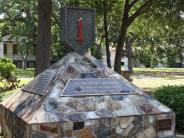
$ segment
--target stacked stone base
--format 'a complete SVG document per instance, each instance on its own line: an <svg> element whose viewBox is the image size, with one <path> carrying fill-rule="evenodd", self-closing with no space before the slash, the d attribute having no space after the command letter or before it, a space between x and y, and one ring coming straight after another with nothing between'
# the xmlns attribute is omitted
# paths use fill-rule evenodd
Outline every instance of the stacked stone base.
<svg viewBox="0 0 184 138"><path fill-rule="evenodd" d="M165 130L159 131L157 127L157 121L163 118L167 118L171 119L171 116L168 114L160 114L160 115L138 116L125 117L113 118L107 118L95 120L90 120L82 122L71 122L73 121L57 123L43 124L33 124L31 125L25 124L22 120L18 120L14 118L15 120L14 121L2 120L1 125L3 125L3 128L2 126L4 136L8 138L14 137L15 138L20 138L20 136L23 138L78 138L131 138L156 138L167 137L174 138L174 136L173 132L174 126L171 127L171 130ZM22 125L22 130L16 128L21 128L20 127L9 128L10 124L8 123L13 123L16 125ZM173 113L172 120L173 122L174 120L174 115Z"/></svg>
<svg viewBox="0 0 184 138"><path fill-rule="evenodd" d="M157 130L157 120L164 118L168 116L170 120L170 116L166 115L161 114L161 115L138 116L125 117L113 118L107 118L95 120L90 120L83 122L72 122L72 121L60 123L61 124L48 124L32 125L32 138L63 138L125 138L156 138L167 137L174 138L174 133L172 132L174 128L172 125L171 130L169 130L161 131ZM172 117L173 121L174 121L174 116Z"/></svg>

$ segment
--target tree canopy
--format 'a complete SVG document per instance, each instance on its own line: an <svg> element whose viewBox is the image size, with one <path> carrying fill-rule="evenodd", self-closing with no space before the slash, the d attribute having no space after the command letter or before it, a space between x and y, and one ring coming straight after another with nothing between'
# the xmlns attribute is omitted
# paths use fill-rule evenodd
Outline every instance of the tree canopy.
<svg viewBox="0 0 184 138"><path fill-rule="evenodd" d="M138 0L94 0L90 1L86 0L55 0L51 2L52 8L50 22L50 28L51 32L50 53L51 57L46 60L56 60L66 54L67 50L63 46L60 40L59 34L60 30L59 25L59 13L61 8L66 5L77 7L88 7L96 8L96 22L97 34L96 43L92 49L92 54L97 56L98 58L102 58L103 53L107 55L107 65L111 68L110 54L109 47L116 47L116 55L114 68L119 74L121 71L121 58L124 56L128 56L131 62L131 58L138 63L153 67L160 63L166 64L168 66L173 67L176 61L182 62L183 60L182 52L184 51L183 39L184 27L183 23L184 13L184 5L182 0L144 0L146 1ZM37 42L39 38L37 33L39 29L38 17L39 13L38 6L40 1L34 0L26 0L22 1L16 0L4 0L0 2L0 36L9 35L17 39L20 52L24 61L31 50L34 54ZM20 37L22 37L21 42L18 41ZM132 65L132 62L128 63Z"/></svg>

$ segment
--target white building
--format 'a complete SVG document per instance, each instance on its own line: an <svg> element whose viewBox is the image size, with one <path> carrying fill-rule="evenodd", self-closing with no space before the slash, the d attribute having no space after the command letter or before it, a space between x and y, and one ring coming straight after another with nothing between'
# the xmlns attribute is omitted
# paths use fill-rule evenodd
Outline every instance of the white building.
<svg viewBox="0 0 184 138"><path fill-rule="evenodd" d="M111 56L110 56L112 69L114 66L114 62L115 58L116 48L112 47L110 47L110 49ZM127 57L123 57L121 60L121 63L122 67L121 65L122 69L123 70L128 70L128 58ZM103 57L103 61L106 65L107 64L106 61L106 55L104 55Z"/></svg>
<svg viewBox="0 0 184 138"><path fill-rule="evenodd" d="M0 42L0 58L5 57L10 58L12 59L14 64L18 67L23 67L23 60L19 52L18 51L18 47L17 42L13 39L9 39L11 38L7 35L3 37ZM35 67L35 56L30 53L27 57L27 67L30 68Z"/></svg>
<svg viewBox="0 0 184 138"><path fill-rule="evenodd" d="M121 60L122 70L128 70L128 58L127 57L123 57ZM114 62L115 58L116 48L114 48L110 47L111 58L110 56L111 60L111 65L113 69L114 66ZM184 69L184 60L183 63L182 62L181 64L179 60L176 60L176 65L177 63L178 67L183 67ZM162 68L164 67L165 68L168 66L165 64L157 63L159 64L155 67ZM139 63L133 62L133 66L134 65L137 67L145 67L145 66ZM103 63L106 64L107 64L106 61L106 53L103 57ZM183 53L183 59L184 57L184 51ZM104 50L105 52L105 49Z"/></svg>

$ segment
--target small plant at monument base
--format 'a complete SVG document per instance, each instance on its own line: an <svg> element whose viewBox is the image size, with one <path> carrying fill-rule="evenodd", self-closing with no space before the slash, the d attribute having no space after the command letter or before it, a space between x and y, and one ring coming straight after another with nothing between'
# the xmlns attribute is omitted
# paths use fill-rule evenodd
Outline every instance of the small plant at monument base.
<svg viewBox="0 0 184 138"><path fill-rule="evenodd" d="M16 67L13 63L11 59L5 58L1 58L0 61L0 83L1 83L0 87L0 91L10 90L15 89L19 87L20 80L19 80L15 77L14 77L12 73L15 71Z"/></svg>
<svg viewBox="0 0 184 138"><path fill-rule="evenodd" d="M166 105L170 108L173 109L176 115L176 126L177 130L183 132L184 130L184 85L180 85L182 86L164 86L159 88L155 90L153 94L155 98L159 100L161 102Z"/></svg>

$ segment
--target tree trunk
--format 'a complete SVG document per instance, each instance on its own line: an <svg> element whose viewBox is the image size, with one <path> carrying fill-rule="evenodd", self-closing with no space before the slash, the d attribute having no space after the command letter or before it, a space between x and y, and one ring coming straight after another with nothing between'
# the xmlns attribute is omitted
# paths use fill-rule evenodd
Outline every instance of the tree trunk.
<svg viewBox="0 0 184 138"><path fill-rule="evenodd" d="M26 69L27 67L27 59L24 59L23 57L22 65L23 69Z"/></svg>
<svg viewBox="0 0 184 138"><path fill-rule="evenodd" d="M36 75L40 74L41 72L50 66L50 53L51 37L51 21L52 5L52 1L50 0L39 0L38 3L38 33L37 38L36 55L36 67L35 71Z"/></svg>
<svg viewBox="0 0 184 138"><path fill-rule="evenodd" d="M119 36L117 45L116 49L115 60L114 65L114 69L117 73L121 74L121 59L123 56L123 49L125 46L126 41L126 37L128 26L128 0L125 1L124 11L123 15L122 20L120 31L120 36Z"/></svg>
<svg viewBox="0 0 184 138"><path fill-rule="evenodd" d="M104 7L104 23L103 21L104 25L104 36L105 40L106 52L106 57L107 65L110 69L111 67L111 60L110 58L111 54L110 56L109 43L109 36L108 31L107 16L107 12L106 7L107 9L106 4L106 0L103 1Z"/></svg>
<svg viewBox="0 0 184 138"><path fill-rule="evenodd" d="M128 70L131 72L129 73L133 73L133 71L132 67L133 69L132 64L132 45L128 42L126 46L127 47L127 51L128 65Z"/></svg>
<svg viewBox="0 0 184 138"><path fill-rule="evenodd" d="M132 38L127 38L126 47L127 51L126 49L127 53L128 63L128 70L131 72L129 73L133 73L133 58L132 45L136 38L135 36L130 37Z"/></svg>
<svg viewBox="0 0 184 138"><path fill-rule="evenodd" d="M143 3L130 17L129 14L130 10L137 2L138 4L138 0L132 0L130 4L129 1L130 0L125 0L124 9L122 20L120 31L120 34L117 45L116 50L115 60L114 69L117 73L121 74L121 58L122 58L124 53L123 52L125 48L126 42L126 36L128 28L135 19L147 11L150 7L152 3L152 0L148 0Z"/></svg>

